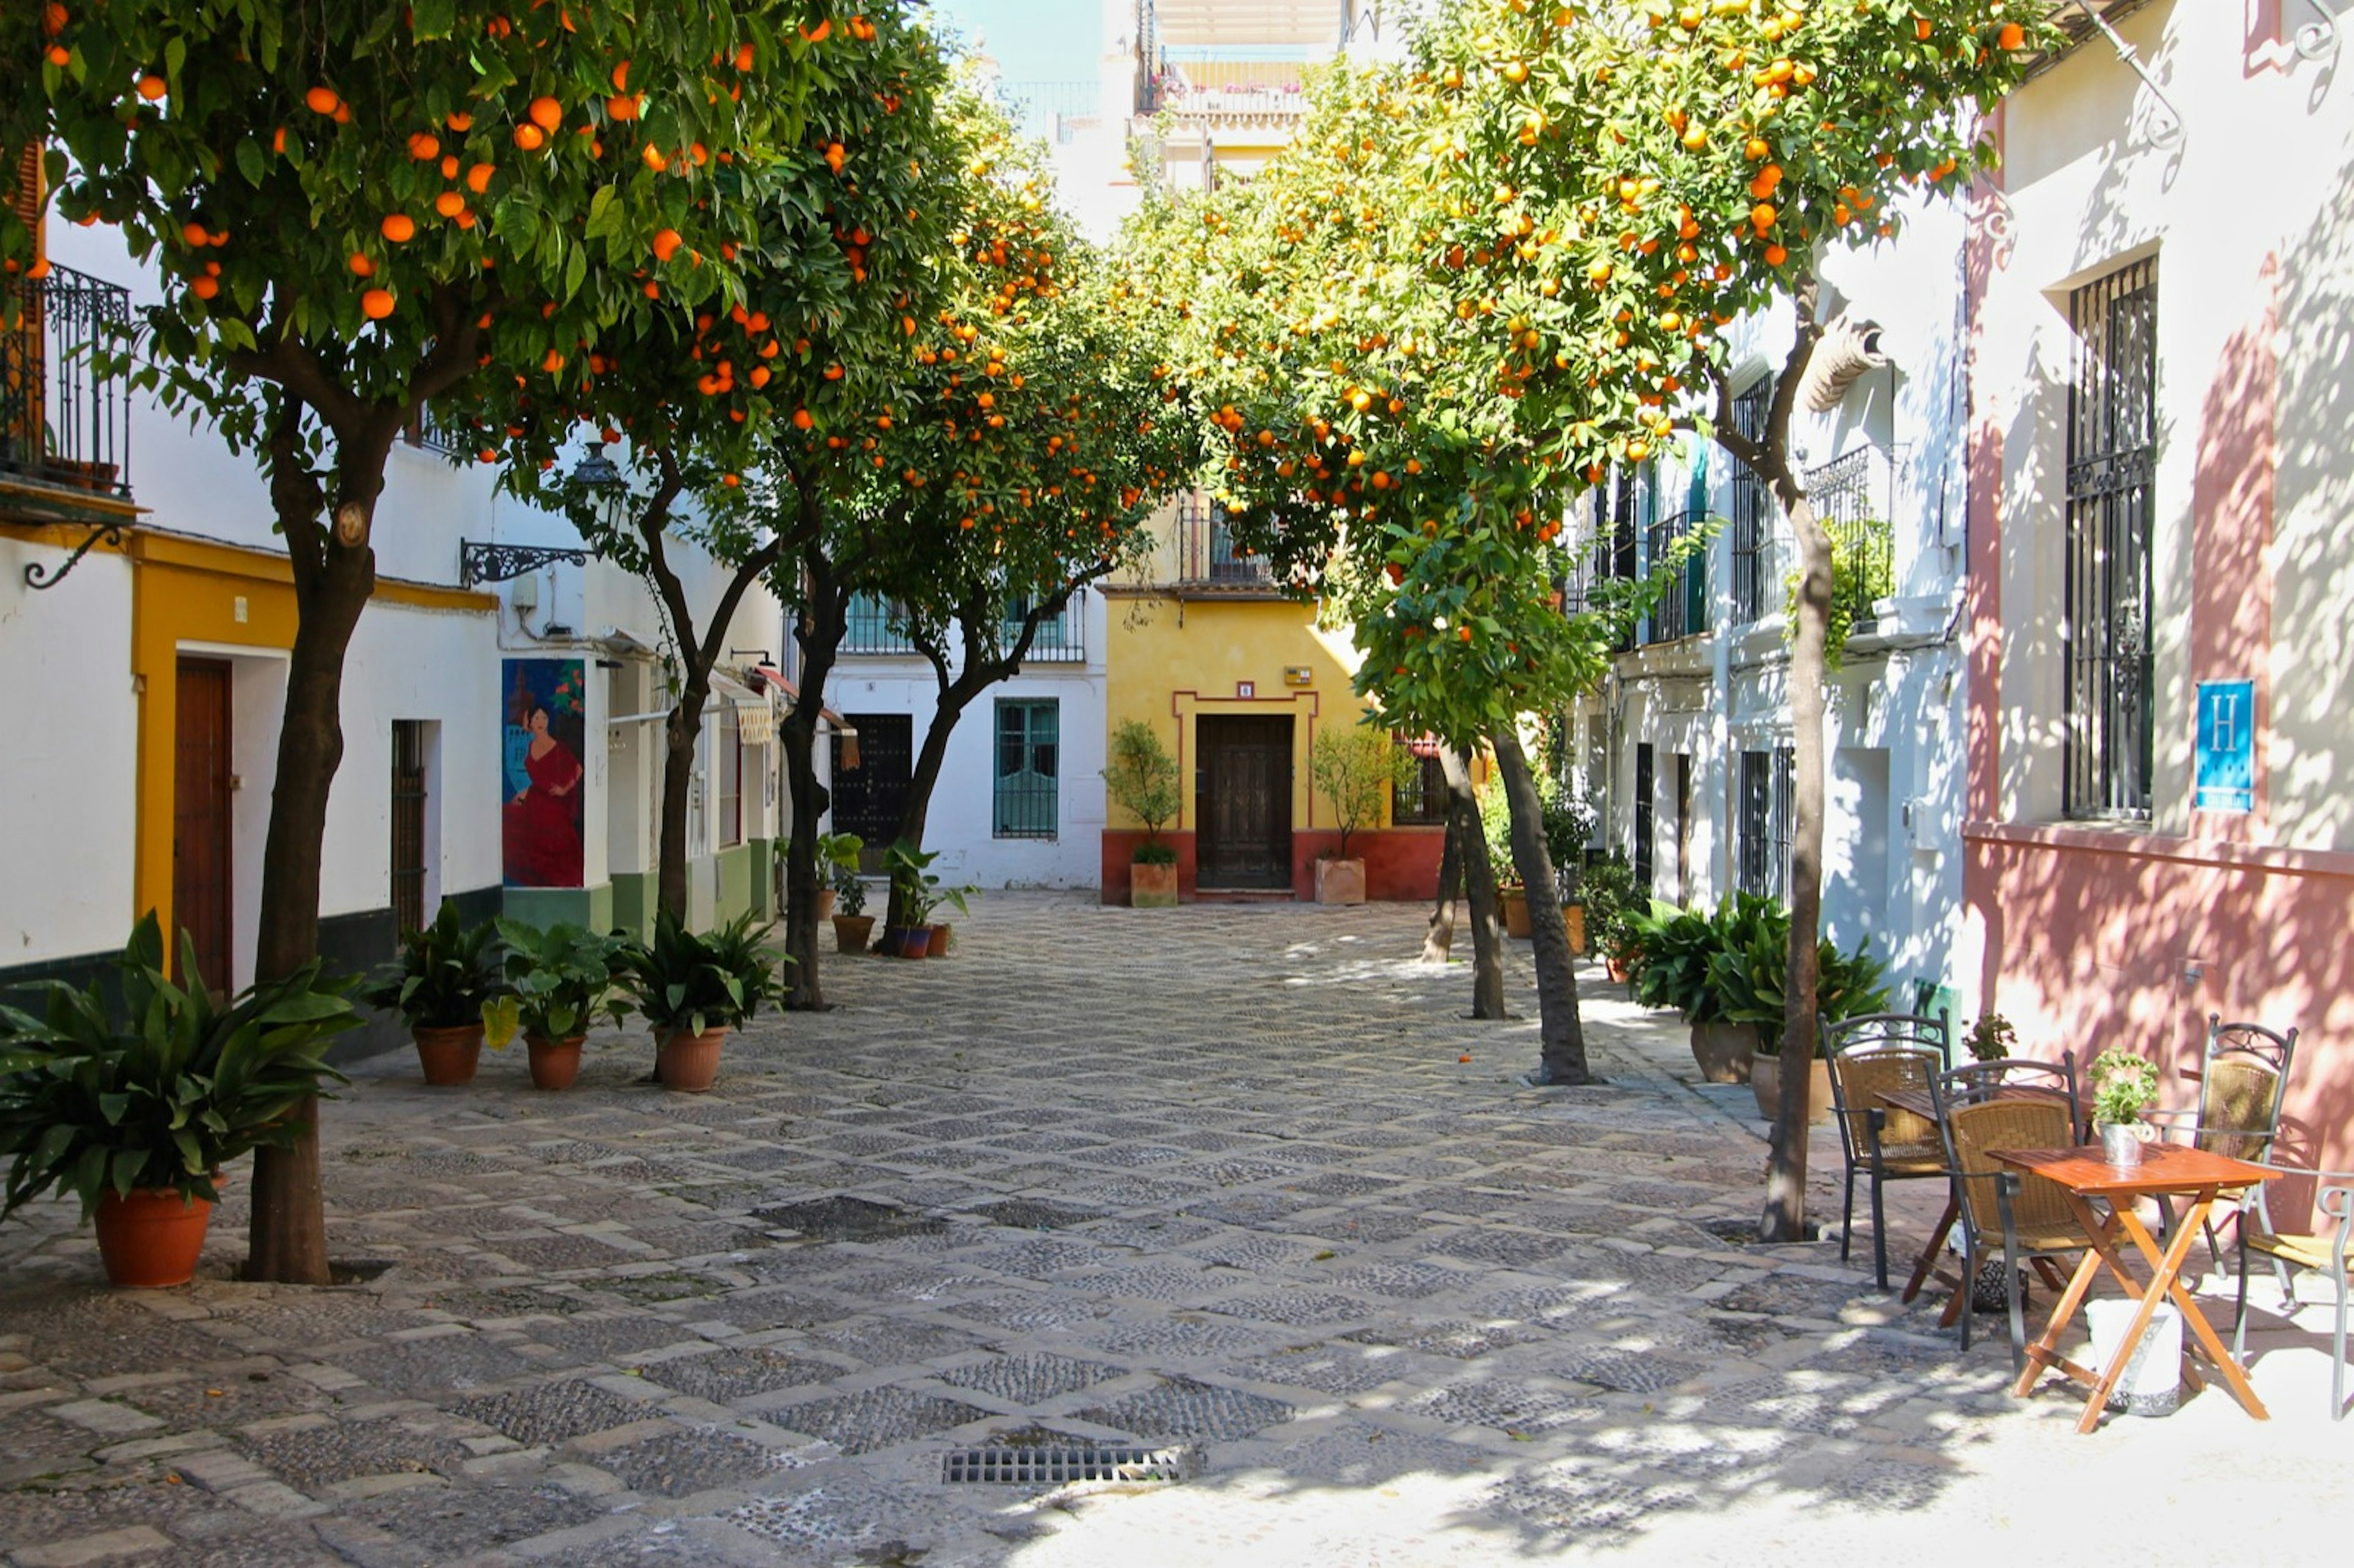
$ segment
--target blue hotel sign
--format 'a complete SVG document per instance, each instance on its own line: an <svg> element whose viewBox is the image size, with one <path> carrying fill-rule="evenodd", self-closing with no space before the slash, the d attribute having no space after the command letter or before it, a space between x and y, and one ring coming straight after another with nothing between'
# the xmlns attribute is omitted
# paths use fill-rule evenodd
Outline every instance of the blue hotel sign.
<svg viewBox="0 0 2354 1568"><path fill-rule="evenodd" d="M2241 814L2253 811L2253 682L2202 682L2197 685L2196 759L2194 784L2194 810Z"/></svg>

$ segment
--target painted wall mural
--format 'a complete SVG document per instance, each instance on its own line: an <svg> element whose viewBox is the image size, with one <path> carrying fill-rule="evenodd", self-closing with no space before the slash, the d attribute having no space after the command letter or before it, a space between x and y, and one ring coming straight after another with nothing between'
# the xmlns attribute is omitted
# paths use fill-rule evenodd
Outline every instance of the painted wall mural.
<svg viewBox="0 0 2354 1568"><path fill-rule="evenodd" d="M503 758L503 842L504 884L521 887L580 887L583 884L582 798L585 745L585 679L583 660L523 657L503 661L505 695Z"/></svg>

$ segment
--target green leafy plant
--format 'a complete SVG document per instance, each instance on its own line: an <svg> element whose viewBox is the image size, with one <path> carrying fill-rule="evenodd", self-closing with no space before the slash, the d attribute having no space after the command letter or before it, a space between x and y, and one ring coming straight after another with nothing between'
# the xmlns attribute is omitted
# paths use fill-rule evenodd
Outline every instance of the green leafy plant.
<svg viewBox="0 0 2354 1568"><path fill-rule="evenodd" d="M837 913L854 918L863 915L867 895L859 863L864 845L862 836L853 833L832 833L820 835L817 850L837 899Z"/></svg>
<svg viewBox="0 0 2354 1568"><path fill-rule="evenodd" d="M1727 1022L1755 1025L1758 1034L1756 1054L1779 1055L1786 1009L1789 930L1787 913L1780 913L1777 930L1755 932L1745 943L1723 950L1711 959L1711 980ZM1886 1009L1888 997L1882 967L1861 940L1852 953L1845 953L1827 938L1817 948L1819 1016L1822 1023Z"/></svg>
<svg viewBox="0 0 2354 1568"><path fill-rule="evenodd" d="M1361 725L1319 731L1310 750L1310 775L1314 787L1331 801L1340 836L1337 858L1347 860L1350 835L1377 821L1391 791L1412 777L1418 766L1413 755L1395 744L1385 730Z"/></svg>
<svg viewBox="0 0 2354 1568"><path fill-rule="evenodd" d="M1689 1024L1722 1022L1723 1015L1709 980L1709 960L1719 946L1720 937L1708 914L1654 901L1646 909L1631 910L1625 918L1627 947L1635 956L1634 999L1644 1007L1675 1009Z"/></svg>
<svg viewBox="0 0 2354 1568"><path fill-rule="evenodd" d="M521 1030L527 1036L557 1043L583 1034L600 1015L618 1023L628 1010L622 991L624 939L594 933L578 926L560 923L543 931L521 921L501 918L495 926L504 947L503 977L513 996Z"/></svg>
<svg viewBox="0 0 2354 1568"><path fill-rule="evenodd" d="M1595 830L1596 819L1591 805L1575 796L1558 780L1547 777L1540 786L1541 825L1550 858L1565 894L1583 881L1582 865L1585 849Z"/></svg>
<svg viewBox="0 0 2354 1568"><path fill-rule="evenodd" d="M2119 1048L2110 1048L2093 1060L2088 1075L2094 1089L2094 1119L2097 1125L2125 1125L2139 1122L2145 1110L2158 1097L2158 1068L2147 1059Z"/></svg>
<svg viewBox="0 0 2354 1568"><path fill-rule="evenodd" d="M706 934L696 935L666 912L658 916L652 941L623 944L621 963L631 1002L660 1036L702 1033L712 1028L737 1028L756 1015L762 1003L775 1003L782 997L781 967L791 959L766 943L774 926L756 923L749 911Z"/></svg>
<svg viewBox="0 0 2354 1568"><path fill-rule="evenodd" d="M1832 540L1833 590L1826 628L1825 655L1827 669L1839 670L1844 647L1856 623L1874 618L1876 602L1894 593L1893 528L1885 522L1867 519L1851 524L1827 523ZM1795 570L1785 573L1785 643L1795 641L1797 619L1795 609L1800 574Z"/></svg>
<svg viewBox="0 0 2354 1568"><path fill-rule="evenodd" d="M1500 779L1493 779L1478 794L1480 826L1485 848L1500 885L1518 886L1519 881L1510 840L1511 817L1508 799Z"/></svg>
<svg viewBox="0 0 2354 1568"><path fill-rule="evenodd" d="M152 913L138 924L117 962L122 1001L119 1010L97 984L85 991L50 980L40 1013L0 1004L0 1155L9 1160L0 1218L50 1191L70 1192L80 1200L85 1220L104 1193L158 1188L212 1202L218 1197L213 1179L228 1162L256 1148L288 1146L302 1128L291 1115L327 1080L345 1081L323 1058L334 1036L363 1022L345 994L349 981L324 979L315 959L284 979L255 985L223 1006L215 1003L197 972L193 944L182 935L180 985L165 974L160 926Z"/></svg>
<svg viewBox="0 0 2354 1568"><path fill-rule="evenodd" d="M1971 1058L1977 1061L1995 1061L2009 1058L2016 1040L2016 1033L2010 1022L1999 1013L1989 1011L1980 1014L1965 1039Z"/></svg>
<svg viewBox="0 0 2354 1568"><path fill-rule="evenodd" d="M1145 850L1158 847L1161 827L1177 815L1181 803L1177 763L1150 726L1141 720L1123 720L1115 729L1109 745L1109 765L1101 771L1110 800L1142 823L1147 836L1132 858L1139 863L1172 863L1146 858Z"/></svg>
<svg viewBox="0 0 2354 1568"><path fill-rule="evenodd" d="M504 978L498 924L492 920L470 928L461 924L454 903L444 901L429 927L405 934L400 959L380 970L358 988L358 998L373 1006L399 1012L414 1028L452 1028L482 1023L486 1029L486 1042L502 1049L517 1032L517 1002Z"/></svg>
<svg viewBox="0 0 2354 1568"><path fill-rule="evenodd" d="M891 845L885 854L895 893L903 902L913 926L928 925L943 902L952 906L960 914L969 913L969 900L980 892L971 885L950 886L928 868L939 858L940 851L925 852L903 841Z"/></svg>
<svg viewBox="0 0 2354 1568"><path fill-rule="evenodd" d="M1132 863L1146 865L1175 865L1179 858L1175 846L1165 842L1149 841L1138 846L1132 857Z"/></svg>
<svg viewBox="0 0 2354 1568"><path fill-rule="evenodd" d="M1606 958L1630 963L1638 950L1633 921L1645 911L1636 888L1631 867L1620 857L1615 856L1583 870L1580 895L1585 908L1588 935L1596 948Z"/></svg>

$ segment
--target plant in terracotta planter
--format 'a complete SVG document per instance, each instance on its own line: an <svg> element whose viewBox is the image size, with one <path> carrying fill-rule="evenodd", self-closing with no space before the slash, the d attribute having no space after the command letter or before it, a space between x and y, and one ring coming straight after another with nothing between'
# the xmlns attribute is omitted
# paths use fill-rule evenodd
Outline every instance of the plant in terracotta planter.
<svg viewBox="0 0 2354 1568"><path fill-rule="evenodd" d="M543 931L520 921L502 918L496 927L504 947L504 974L516 1008L518 1024L525 1041L533 1083L538 1089L559 1090L569 1086L577 1075L586 1033L599 1016L618 1023L629 1010L621 991L623 939L561 923Z"/></svg>
<svg viewBox="0 0 2354 1568"><path fill-rule="evenodd" d="M1603 957L1614 980L1629 980L1638 949L1630 924L1644 907L1634 885L1632 871L1623 859L1615 857L1583 870L1580 880L1580 897L1585 908L1586 927L1590 943Z"/></svg>
<svg viewBox="0 0 2354 1568"><path fill-rule="evenodd" d="M138 925L119 960L120 1007L97 984L85 991L49 980L40 1012L0 1004L0 1156L8 1160L0 1218L50 1191L70 1192L97 1224L101 1257L116 1285L151 1288L184 1284L193 1276L224 1167L250 1150L290 1145L301 1129L290 1115L327 1080L345 1081L323 1058L332 1038L363 1022L344 993L347 981L323 980L316 960L282 980L252 987L221 1006L202 984L191 943L182 938L180 986L165 974L160 926L152 913Z"/></svg>
<svg viewBox="0 0 2354 1568"><path fill-rule="evenodd" d="M658 1045L657 1075L666 1088L687 1092L707 1091L715 1078L725 1035L757 1014L759 1005L782 1001L781 965L791 959L767 944L774 926L755 924L749 912L706 934L696 935L666 912L659 916L652 942L623 944L622 967L631 1004L652 1025Z"/></svg>
<svg viewBox="0 0 2354 1568"><path fill-rule="evenodd" d="M836 907L831 917L840 953L865 952L874 925L874 917L864 913L868 893L859 866L864 845L863 837L850 832L821 835L820 851Z"/></svg>
<svg viewBox="0 0 2354 1568"><path fill-rule="evenodd" d="M1740 945L1729 946L1712 959L1711 972L1727 1019L1755 1026L1757 1033L1751 1080L1761 1116L1774 1121L1779 1103L1779 1057L1783 1045L1788 940L1787 916L1776 908L1777 920ZM1882 968L1862 941L1852 953L1843 953L1827 938L1819 944L1817 992L1820 1021L1827 1025L1855 1015L1884 1011L1889 1003ZM1808 1118L1817 1121L1828 1115L1831 1104L1828 1064L1816 1053L1813 1040L1795 1044L1809 1057Z"/></svg>
<svg viewBox="0 0 2354 1568"><path fill-rule="evenodd" d="M1109 766L1101 770L1109 801L1142 822L1146 835L1131 857L1129 903L1133 907L1172 907L1179 902L1175 848L1160 842L1161 827L1176 817L1181 804L1177 763L1149 724L1132 718L1118 725L1109 741Z"/></svg>
<svg viewBox="0 0 2354 1568"><path fill-rule="evenodd" d="M1324 904L1362 904L1365 896L1365 863L1349 856L1350 836L1376 823L1393 790L1414 777L1418 766L1412 754L1395 745L1385 730L1361 726L1319 731L1310 748L1310 772L1312 784L1330 800L1340 838L1337 853L1316 860L1316 901Z"/></svg>
<svg viewBox="0 0 2354 1568"><path fill-rule="evenodd" d="M495 921L470 928L461 925L454 903L444 900L432 924L405 935L400 958L361 986L358 996L371 1005L400 1012L409 1024L428 1085L458 1086L472 1081L484 1042L500 1050L514 1037L517 1024L516 1002L504 977Z"/></svg>
<svg viewBox="0 0 2354 1568"><path fill-rule="evenodd" d="M902 932L904 957L946 957L949 927L932 918L944 904L952 906L960 914L969 914L969 900L980 892L974 885L949 886L930 867L939 857L941 851L926 852L904 841L892 844L885 853L895 897L907 913L909 924ZM920 948L914 938L917 932L925 933Z"/></svg>

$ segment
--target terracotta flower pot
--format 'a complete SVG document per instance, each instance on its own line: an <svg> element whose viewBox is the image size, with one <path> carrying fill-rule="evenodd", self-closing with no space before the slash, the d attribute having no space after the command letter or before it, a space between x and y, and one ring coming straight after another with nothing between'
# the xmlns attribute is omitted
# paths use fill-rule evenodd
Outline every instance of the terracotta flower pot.
<svg viewBox="0 0 2354 1568"><path fill-rule="evenodd" d="M875 920L875 916L862 914L857 916L836 915L832 917L839 953L856 954L867 951Z"/></svg>
<svg viewBox="0 0 2354 1568"><path fill-rule="evenodd" d="M530 1074L535 1087L545 1090L562 1090L572 1086L578 1072L585 1035L576 1035L558 1041L537 1035L526 1035L526 1042Z"/></svg>
<svg viewBox="0 0 2354 1568"><path fill-rule="evenodd" d="M1780 1103L1780 1057L1757 1054L1753 1060L1749 1079L1759 1115L1770 1122L1777 1118ZM1818 1055L1809 1062L1808 1119L1810 1123L1828 1120L1833 1108L1828 1062Z"/></svg>
<svg viewBox="0 0 2354 1568"><path fill-rule="evenodd" d="M1174 863L1159 864L1138 862L1130 864L1130 906L1139 908L1176 906L1179 901L1178 870Z"/></svg>
<svg viewBox="0 0 2354 1568"><path fill-rule="evenodd" d="M949 923L935 923L928 927L928 938L927 945L927 956L935 959L944 959L949 956L951 928Z"/></svg>
<svg viewBox="0 0 2354 1568"><path fill-rule="evenodd" d="M1363 905L1366 896L1365 863L1361 859L1320 859L1315 862L1315 899L1320 905Z"/></svg>
<svg viewBox="0 0 2354 1568"><path fill-rule="evenodd" d="M412 1026L412 1037L418 1050L426 1084L436 1086L454 1086L467 1085L475 1077L485 1033L484 1026L478 1023L450 1027Z"/></svg>
<svg viewBox="0 0 2354 1568"><path fill-rule="evenodd" d="M1749 1081L1757 1037L1755 1025L1718 1022L1691 1025L1690 1048L1705 1081L1712 1084L1737 1084Z"/></svg>
<svg viewBox="0 0 2354 1568"><path fill-rule="evenodd" d="M716 1076L723 1044L730 1030L724 1026L708 1029L699 1034L672 1033L663 1037L658 1049L657 1073L664 1087L676 1092L708 1092Z"/></svg>
<svg viewBox="0 0 2354 1568"><path fill-rule="evenodd" d="M1588 937L1586 928L1585 906L1580 903L1573 902L1564 906L1563 913L1569 948L1573 957L1585 957L1588 950Z"/></svg>
<svg viewBox="0 0 2354 1568"><path fill-rule="evenodd" d="M137 1189L126 1196L109 1191L101 1195L94 1215L101 1256L111 1285L126 1288L163 1288L185 1285L193 1278L206 1237L213 1203L166 1189Z"/></svg>
<svg viewBox="0 0 2354 1568"><path fill-rule="evenodd" d="M818 891L816 898L817 917L822 921L833 917L836 905L836 892L831 887L823 887Z"/></svg>
<svg viewBox="0 0 2354 1568"><path fill-rule="evenodd" d="M1532 935L1525 889L1518 887L1501 890L1501 910L1506 934L1509 938L1527 938Z"/></svg>
<svg viewBox="0 0 2354 1568"><path fill-rule="evenodd" d="M1627 983L1631 976L1630 963L1624 956L1612 955L1606 958L1606 969L1609 979L1615 982Z"/></svg>

